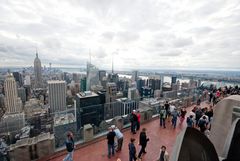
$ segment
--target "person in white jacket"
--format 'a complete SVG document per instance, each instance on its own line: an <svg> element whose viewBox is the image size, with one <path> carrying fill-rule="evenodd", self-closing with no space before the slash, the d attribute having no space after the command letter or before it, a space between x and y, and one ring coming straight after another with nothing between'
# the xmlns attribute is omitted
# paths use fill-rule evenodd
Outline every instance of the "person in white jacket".
<svg viewBox="0 0 240 161"><path fill-rule="evenodd" d="M162 146L160 150L160 152L159 157L157 161L169 161L169 155L167 151L166 150L166 146Z"/></svg>

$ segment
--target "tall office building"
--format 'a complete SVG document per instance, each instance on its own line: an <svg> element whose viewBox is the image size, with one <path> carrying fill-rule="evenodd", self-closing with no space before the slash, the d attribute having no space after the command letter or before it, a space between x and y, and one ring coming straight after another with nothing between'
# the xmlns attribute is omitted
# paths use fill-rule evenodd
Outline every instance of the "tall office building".
<svg viewBox="0 0 240 161"><path fill-rule="evenodd" d="M106 112L105 110L106 116L107 118L111 118L113 117L113 113L112 112L114 107L114 103L112 102L115 102L117 98L117 87L115 83L107 83L106 92Z"/></svg>
<svg viewBox="0 0 240 161"><path fill-rule="evenodd" d="M85 125L86 124L93 124L97 126L104 120L104 110L103 105L101 101L101 99L99 95L93 92L89 91L84 91L86 92L81 92L76 95L76 103L77 121L77 129L79 129Z"/></svg>
<svg viewBox="0 0 240 161"><path fill-rule="evenodd" d="M26 75L24 79L24 85L29 86L31 85L31 79L30 75Z"/></svg>
<svg viewBox="0 0 240 161"><path fill-rule="evenodd" d="M177 82L177 77L176 76L172 76L171 81L172 84L176 84Z"/></svg>
<svg viewBox="0 0 240 161"><path fill-rule="evenodd" d="M17 72L13 72L13 77L14 75L15 80L19 85L20 86L24 85L23 84L23 81L21 73Z"/></svg>
<svg viewBox="0 0 240 161"><path fill-rule="evenodd" d="M48 92L49 96L48 99L50 107L50 112L52 113L56 112L60 112L66 110L66 83L65 81L51 80L53 81L48 81Z"/></svg>
<svg viewBox="0 0 240 161"><path fill-rule="evenodd" d="M119 77L117 73L109 73L108 76L108 81L111 82L117 83L119 81Z"/></svg>
<svg viewBox="0 0 240 161"><path fill-rule="evenodd" d="M22 101L22 102L24 105L27 99L26 90L24 87L22 87L17 89L18 95L18 97L20 97Z"/></svg>
<svg viewBox="0 0 240 161"><path fill-rule="evenodd" d="M97 67L96 67L92 64L88 62L87 65L87 84L86 89L87 91L91 90L91 87L94 86L99 85L99 71Z"/></svg>
<svg viewBox="0 0 240 161"><path fill-rule="evenodd" d="M149 79L147 80L148 86L149 87L154 91L157 90L161 88L161 80L159 79Z"/></svg>
<svg viewBox="0 0 240 161"><path fill-rule="evenodd" d="M128 99L132 100L136 100L138 97L137 93L137 89L135 88L129 88L128 91Z"/></svg>
<svg viewBox="0 0 240 161"><path fill-rule="evenodd" d="M7 76L4 83L5 98L4 103L5 101L6 113L10 114L11 113L20 113L22 110L22 104L21 100L18 96L16 82L13 76L11 74Z"/></svg>
<svg viewBox="0 0 240 161"><path fill-rule="evenodd" d="M34 67L35 81L35 86L33 87L38 88L42 88L42 75L41 62L39 58L38 57L38 53L36 53L36 57L34 61Z"/></svg>
<svg viewBox="0 0 240 161"><path fill-rule="evenodd" d="M80 83L80 74L77 73L73 73L72 76L72 80L76 83Z"/></svg>
<svg viewBox="0 0 240 161"><path fill-rule="evenodd" d="M102 81L103 81L103 78L106 77L106 71L104 70L100 70L99 73L99 80Z"/></svg>
<svg viewBox="0 0 240 161"><path fill-rule="evenodd" d="M139 77L138 72L139 71L133 71L132 74L132 81L137 81L138 79L138 75Z"/></svg>
<svg viewBox="0 0 240 161"><path fill-rule="evenodd" d="M141 79L137 80L137 89L139 94L142 95L142 87L146 86L145 85L145 80Z"/></svg>
<svg viewBox="0 0 240 161"><path fill-rule="evenodd" d="M0 110L4 108L4 95L2 94L0 94ZM0 114L0 116L1 116L1 115Z"/></svg>
<svg viewBox="0 0 240 161"><path fill-rule="evenodd" d="M81 79L80 84L80 91L82 92L86 91L86 86L87 82L86 81L86 77L85 77Z"/></svg>

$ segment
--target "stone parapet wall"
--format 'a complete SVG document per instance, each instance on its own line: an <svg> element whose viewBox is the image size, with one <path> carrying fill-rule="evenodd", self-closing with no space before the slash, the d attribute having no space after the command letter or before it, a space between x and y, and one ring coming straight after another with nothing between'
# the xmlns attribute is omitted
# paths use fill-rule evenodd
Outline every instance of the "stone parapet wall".
<svg viewBox="0 0 240 161"><path fill-rule="evenodd" d="M11 161L29 161L38 159L43 157L47 155L53 154L55 150L54 140L54 135L49 133L45 133L33 138L28 138L20 140L17 141L16 144L14 144L10 145L9 156Z"/></svg>

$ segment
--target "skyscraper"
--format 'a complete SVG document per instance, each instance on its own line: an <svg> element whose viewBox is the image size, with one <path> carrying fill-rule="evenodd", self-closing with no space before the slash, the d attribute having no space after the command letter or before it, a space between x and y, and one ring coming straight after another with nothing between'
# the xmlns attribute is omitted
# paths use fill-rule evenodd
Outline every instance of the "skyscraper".
<svg viewBox="0 0 240 161"><path fill-rule="evenodd" d="M104 120L104 111L103 104L101 104L101 99L99 95L93 92L89 91L84 91L86 92L81 92L76 95L76 101L77 119L77 128L79 129L85 125L86 124L93 124L97 126L99 126L100 122Z"/></svg>
<svg viewBox="0 0 240 161"><path fill-rule="evenodd" d="M138 75L139 77L138 72L139 71L133 71L132 74L132 81L137 81L138 79Z"/></svg>
<svg viewBox="0 0 240 161"><path fill-rule="evenodd" d="M13 72L13 77L14 75L15 81L19 84L17 85L22 86L23 85L23 81L21 73L17 72Z"/></svg>
<svg viewBox="0 0 240 161"><path fill-rule="evenodd" d="M38 53L36 53L36 57L34 61L34 67L35 81L35 88L42 88L42 75L41 62L39 58L38 57Z"/></svg>
<svg viewBox="0 0 240 161"><path fill-rule="evenodd" d="M81 79L80 84L80 91L82 92L86 91L86 77L85 77Z"/></svg>
<svg viewBox="0 0 240 161"><path fill-rule="evenodd" d="M135 88L129 88L128 91L128 99L132 100L136 100L137 98L137 89Z"/></svg>
<svg viewBox="0 0 240 161"><path fill-rule="evenodd" d="M53 81L48 81L48 91L49 95L48 99L50 107L50 112L52 113L56 112L60 112L66 110L66 83L65 81L51 80Z"/></svg>
<svg viewBox="0 0 240 161"><path fill-rule="evenodd" d="M99 85L99 71L97 67L96 67L92 64L88 62L87 65L87 84L86 89L87 91L91 90L91 86L98 85Z"/></svg>
<svg viewBox="0 0 240 161"><path fill-rule="evenodd" d="M112 113L115 103L112 103L116 101L117 97L117 87L115 83L109 83L111 82L107 83L106 92L106 117L108 118L112 118L113 116L113 111Z"/></svg>
<svg viewBox="0 0 240 161"><path fill-rule="evenodd" d="M4 84L5 98L4 102L5 102L6 109L6 113L10 114L11 113L20 113L22 110L22 104L21 100L18 96L16 82L14 78L10 73L6 78Z"/></svg>

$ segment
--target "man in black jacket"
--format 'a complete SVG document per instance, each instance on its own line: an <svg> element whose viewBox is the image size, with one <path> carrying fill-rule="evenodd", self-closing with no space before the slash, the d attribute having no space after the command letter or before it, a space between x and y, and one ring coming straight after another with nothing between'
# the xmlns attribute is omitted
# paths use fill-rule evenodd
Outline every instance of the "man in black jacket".
<svg viewBox="0 0 240 161"><path fill-rule="evenodd" d="M143 153L145 154L146 153L145 149L147 145L147 143L149 140L149 138L147 138L146 133L146 128L143 128L141 134L140 132L139 143L141 145L141 149L138 155L138 158L142 158L141 157Z"/></svg>
<svg viewBox="0 0 240 161"><path fill-rule="evenodd" d="M108 145L108 158L112 157L111 156L112 153L113 157L115 152L114 145L114 139L116 135L112 128L110 127L109 126L109 131L107 135L107 137L108 143L107 141Z"/></svg>
<svg viewBox="0 0 240 161"><path fill-rule="evenodd" d="M136 134L136 128L138 120L138 118L136 114L136 110L133 110L133 111L130 115L131 128L131 132L134 134Z"/></svg>

